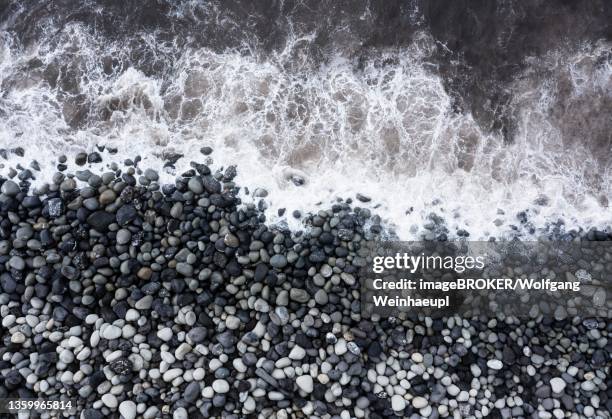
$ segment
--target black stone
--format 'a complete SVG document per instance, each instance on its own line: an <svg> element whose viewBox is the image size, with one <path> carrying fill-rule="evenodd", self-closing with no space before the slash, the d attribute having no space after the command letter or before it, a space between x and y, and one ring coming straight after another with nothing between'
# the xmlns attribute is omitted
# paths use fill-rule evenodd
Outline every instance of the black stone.
<svg viewBox="0 0 612 419"><path fill-rule="evenodd" d="M87 160L87 153L81 152L75 156L75 162L78 166L82 166L86 164Z"/></svg>
<svg viewBox="0 0 612 419"><path fill-rule="evenodd" d="M98 163L102 161L101 155L97 152L93 152L88 155L87 160L90 163Z"/></svg>
<svg viewBox="0 0 612 419"><path fill-rule="evenodd" d="M100 232L104 232L108 231L110 224L114 223L116 219L114 214L104 211L96 211L90 215L87 219L87 223L96 230Z"/></svg>
<svg viewBox="0 0 612 419"><path fill-rule="evenodd" d="M82 415L83 415L83 419L103 419L104 415L98 410L90 408L83 410Z"/></svg>
<svg viewBox="0 0 612 419"><path fill-rule="evenodd" d="M195 344L203 342L207 337L208 335L208 330L204 327L193 327L187 334L187 335Z"/></svg>
<svg viewBox="0 0 612 419"><path fill-rule="evenodd" d="M116 216L116 220L119 225L123 226L128 224L136 219L138 215L137 211L133 205L126 204L120 207L117 211Z"/></svg>
<svg viewBox="0 0 612 419"><path fill-rule="evenodd" d="M215 179L211 176L204 176L202 179L203 185L206 191L211 194L219 194L221 191L221 186L220 182Z"/></svg>

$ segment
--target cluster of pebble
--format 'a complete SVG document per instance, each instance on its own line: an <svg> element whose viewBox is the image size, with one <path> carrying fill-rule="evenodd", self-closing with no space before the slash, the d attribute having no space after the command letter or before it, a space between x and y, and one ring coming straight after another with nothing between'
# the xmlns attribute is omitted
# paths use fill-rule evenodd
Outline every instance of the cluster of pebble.
<svg viewBox="0 0 612 419"><path fill-rule="evenodd" d="M208 165L195 163L172 184L160 186L157 172L110 164L108 172L97 175L86 169L69 174L63 158L50 184L28 188L36 168L12 172L13 179L0 179L0 313L2 317L2 345L0 349L0 397L52 399L63 395L79 402L75 416L90 419L120 415L124 418L270 417L370 418L509 417L610 417L612 394L610 364L612 323L605 319L536 319L521 322L514 318L413 317L406 320L391 318L374 321L361 316L358 272L365 262L360 251L365 241L376 240L381 232L380 219L349 201L340 201L327 210L302 217L308 229L300 233L266 226L259 206L239 203L234 167L212 172ZM75 163L83 165L100 157L80 155Z"/></svg>

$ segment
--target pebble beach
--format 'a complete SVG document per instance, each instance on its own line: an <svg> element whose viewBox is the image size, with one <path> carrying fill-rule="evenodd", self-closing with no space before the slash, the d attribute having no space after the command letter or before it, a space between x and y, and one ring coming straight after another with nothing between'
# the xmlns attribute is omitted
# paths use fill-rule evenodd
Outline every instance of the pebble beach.
<svg viewBox="0 0 612 419"><path fill-rule="evenodd" d="M130 160L118 164L110 162L107 170L97 174L88 169L89 162L99 162L99 152L68 157L82 168L72 173L64 169L67 157L61 157L52 180L31 189L28 181L36 175L36 164L0 181L0 310L2 317L2 346L0 350L0 397L52 399L66 397L77 402L76 410L64 416L91 419L106 417L141 418L242 418L246 417L309 418L459 418L580 417L607 418L612 410L612 388L610 384L611 322L595 318L557 320L540 316L527 321L511 317L477 318L411 316L403 321L393 317L374 321L361 317L358 272L365 262L360 251L367 241L378 240L385 227L373 211L359 206L364 199L340 201L317 213L297 214L309 228L299 233L266 224L259 204L243 204L236 195L235 166L220 170L196 162L172 184L160 184L158 173ZM605 232L592 232L582 239L609 239ZM439 226L422 234L442 234Z"/></svg>
<svg viewBox="0 0 612 419"><path fill-rule="evenodd" d="M89 419L612 419L612 59L612 1L436 0L228 0L139 2L131 0L0 0L0 418Z"/></svg>

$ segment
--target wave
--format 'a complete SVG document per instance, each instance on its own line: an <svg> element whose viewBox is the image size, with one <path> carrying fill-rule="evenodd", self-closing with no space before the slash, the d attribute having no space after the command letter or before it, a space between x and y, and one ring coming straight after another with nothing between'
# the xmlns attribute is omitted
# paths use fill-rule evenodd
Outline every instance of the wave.
<svg viewBox="0 0 612 419"><path fill-rule="evenodd" d="M450 16L415 1L402 6L359 1L350 10L339 5L282 2L271 7L213 2L205 6L189 2L176 6L164 3L146 12L134 3L112 2L106 8L90 1L71 12L61 2L35 3L31 5L12 3L0 16L0 148L23 147L25 155L12 154L1 170L36 159L43 169L36 182L50 178L60 155L106 146L118 161L140 155L149 166L164 171L167 181L189 167L189 160L211 159L198 153L203 145L214 148L213 158L218 165L237 165L239 184L267 190L268 220L303 228L293 211L316 211L319 204L363 194L372 200L359 204L371 206L404 238L416 237L433 212L445 219L450 236L467 229L474 239L510 235L534 236L563 224L562 229L610 226L611 162L612 61L609 40L596 20L588 33L572 33L573 39L516 57L516 41L508 31L530 20L521 5L501 23L492 59L484 59L486 35L478 40L468 33L463 46L455 33L440 25ZM597 14L596 4L592 10L546 15L544 29L534 28L525 45L534 46L533 38L560 23L554 19L584 20ZM503 7L473 11L500 20ZM243 190L243 201L259 200ZM169 165L167 157L185 156Z"/></svg>

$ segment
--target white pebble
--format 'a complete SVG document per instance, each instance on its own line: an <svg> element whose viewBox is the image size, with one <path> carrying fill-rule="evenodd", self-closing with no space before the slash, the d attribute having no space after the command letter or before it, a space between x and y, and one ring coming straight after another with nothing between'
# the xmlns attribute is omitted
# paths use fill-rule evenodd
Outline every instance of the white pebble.
<svg viewBox="0 0 612 419"><path fill-rule="evenodd" d="M566 386L566 382L561 378L560 377L556 377L550 380L550 385L554 393L562 393Z"/></svg>
<svg viewBox="0 0 612 419"><path fill-rule="evenodd" d="M313 389L313 385L314 385L312 377L309 375L304 375L297 377L296 382L296 383L301 390L308 394L312 393Z"/></svg>
<svg viewBox="0 0 612 419"><path fill-rule="evenodd" d="M231 330L234 330L239 328L240 324L241 323L239 318L235 316L231 315L230 315L226 318L225 323L227 328Z"/></svg>
<svg viewBox="0 0 612 419"><path fill-rule="evenodd" d="M124 419L134 419L136 416L136 405L133 401L129 400L124 400L126 401L121 402L119 406L119 411L121 415L122 415Z"/></svg>
<svg viewBox="0 0 612 419"><path fill-rule="evenodd" d="M166 327L164 328L163 328L157 332L157 336L162 340L164 341L168 341L172 339L173 334L171 329L167 327Z"/></svg>
<svg viewBox="0 0 612 419"><path fill-rule="evenodd" d="M170 369L164 373L162 378L165 382L169 382L182 375L183 373L182 369L178 368L172 368L174 369Z"/></svg>
<svg viewBox="0 0 612 419"><path fill-rule="evenodd" d="M289 354L289 358L295 360L300 360L304 358L306 354L305 350L299 346L296 345L291 351Z"/></svg>
<svg viewBox="0 0 612 419"><path fill-rule="evenodd" d="M116 326L112 325L108 325L108 326L104 328L101 332L101 337L105 339L110 340L118 339L122 334L122 329Z"/></svg>
<svg viewBox="0 0 612 419"><path fill-rule="evenodd" d="M16 332L11 335L11 343L18 344L24 343L26 339L25 335L24 334L20 332Z"/></svg>
<svg viewBox="0 0 612 419"><path fill-rule="evenodd" d="M503 368L503 364L502 361L495 359L487 361L487 367L494 370L499 370Z"/></svg>
<svg viewBox="0 0 612 419"><path fill-rule="evenodd" d="M201 381L204 378L205 374L205 370L202 368L198 368L193 371L193 379L197 381Z"/></svg>
<svg viewBox="0 0 612 419"><path fill-rule="evenodd" d="M396 394L396 395L392 396L391 399L391 405L393 410L397 412L403 411L406 407L406 403L405 399L401 396Z"/></svg>
<svg viewBox="0 0 612 419"><path fill-rule="evenodd" d="M412 399L412 404L415 409L421 409L427 406L428 404L428 400L422 397L418 396Z"/></svg>
<svg viewBox="0 0 612 419"><path fill-rule="evenodd" d="M109 393L102 395L101 399L104 405L112 409L116 408L118 404L117 400L115 396Z"/></svg>
<svg viewBox="0 0 612 419"><path fill-rule="evenodd" d="M178 408L173 412L173 419L188 419L188 415L186 409L182 407Z"/></svg>
<svg viewBox="0 0 612 419"><path fill-rule="evenodd" d="M138 320L138 319L140 316L139 312L136 310L131 308L129 309L128 309L125 316L125 320L128 321L132 322Z"/></svg>
<svg viewBox="0 0 612 419"><path fill-rule="evenodd" d="M226 380L222 379L217 379L212 383L212 387L215 392L216 393L223 394L228 392L230 388L228 383Z"/></svg>

